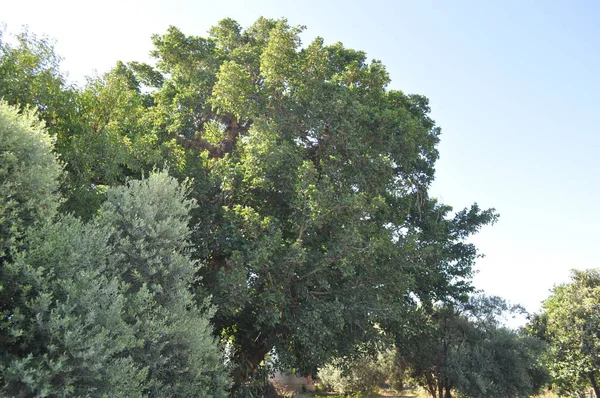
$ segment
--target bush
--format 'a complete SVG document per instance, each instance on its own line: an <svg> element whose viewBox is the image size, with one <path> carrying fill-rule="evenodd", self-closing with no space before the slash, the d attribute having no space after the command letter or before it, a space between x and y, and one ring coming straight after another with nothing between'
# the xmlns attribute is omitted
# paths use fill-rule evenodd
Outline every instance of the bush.
<svg viewBox="0 0 600 398"><path fill-rule="evenodd" d="M17 108L10 106L5 101L0 101L0 199L0 258L0 263L11 258L23 245L24 234L26 229L44 222L53 217L59 202L57 192L61 168L52 151L52 140L33 112L19 113Z"/></svg>
<svg viewBox="0 0 600 398"><path fill-rule="evenodd" d="M351 360L336 360L319 369L317 376L322 386L328 391L346 393L362 393L366 394L371 393L382 387L391 379L394 372L393 366L394 350L377 354L377 356L365 355L361 355Z"/></svg>
<svg viewBox="0 0 600 398"><path fill-rule="evenodd" d="M214 338L209 320L211 310L197 307L189 290L197 266L187 252L187 214L192 202L185 199L187 190L163 172L124 187L109 189L107 202L101 215L87 224L69 216L28 231L28 249L4 266L4 275L22 299L15 303L3 323L3 351L0 357L0 396L66 396L131 397L153 396L168 397L226 397L229 383L222 352Z"/></svg>
<svg viewBox="0 0 600 398"><path fill-rule="evenodd" d="M0 395L17 397L40 396L140 397L147 396L174 397L226 397L229 383L222 352L214 338L209 320L212 310L208 305L198 306L190 290L198 268L189 251L189 211L195 204L188 196L188 188L164 173L154 173L142 181L132 181L125 187L108 188L106 201L100 214L87 223L68 215L60 217L56 211L60 201L57 190L61 169L52 152L52 143L47 133L31 114L19 114L16 109L0 102L0 193L4 199L0 203Z"/></svg>

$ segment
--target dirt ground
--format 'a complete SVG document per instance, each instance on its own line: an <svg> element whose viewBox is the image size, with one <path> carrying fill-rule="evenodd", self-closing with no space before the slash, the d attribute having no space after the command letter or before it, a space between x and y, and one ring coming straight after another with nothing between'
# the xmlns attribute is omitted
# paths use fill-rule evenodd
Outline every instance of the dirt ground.
<svg viewBox="0 0 600 398"><path fill-rule="evenodd" d="M302 398L317 397L340 396L340 393L310 392L300 393L291 388L287 386L283 385L274 384L272 390L270 391L270 395L267 395L267 398ZM377 397L396 398L419 398L419 395L412 394L411 392L406 392L400 395L395 391L388 390L390 391L381 391Z"/></svg>

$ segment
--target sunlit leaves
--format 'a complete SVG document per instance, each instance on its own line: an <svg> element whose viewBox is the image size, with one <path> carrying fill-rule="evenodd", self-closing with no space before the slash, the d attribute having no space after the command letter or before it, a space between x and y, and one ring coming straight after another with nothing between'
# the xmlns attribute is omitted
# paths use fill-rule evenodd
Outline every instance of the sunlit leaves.
<svg viewBox="0 0 600 398"><path fill-rule="evenodd" d="M294 78L298 70L298 56L297 49L300 45L299 33L303 30L300 28L291 28L283 21L279 21L276 27L270 31L269 41L261 55L261 74L265 80L266 84L276 93L280 93L290 86L289 80Z"/></svg>
<svg viewBox="0 0 600 398"><path fill-rule="evenodd" d="M253 115L253 107L256 101L255 94L255 89L250 75L243 67L232 61L226 61L221 66L218 73L216 75L217 81L213 89L211 101L214 108L222 113L234 115L237 119L246 118Z"/></svg>
<svg viewBox="0 0 600 398"><path fill-rule="evenodd" d="M547 363L553 380L562 391L569 393L574 393L588 387L593 381L597 384L593 388L598 388L600 361L600 274L597 269L581 271L572 270L572 282L555 287L549 298L544 302L541 317L536 329L550 343L550 347L547 358Z"/></svg>

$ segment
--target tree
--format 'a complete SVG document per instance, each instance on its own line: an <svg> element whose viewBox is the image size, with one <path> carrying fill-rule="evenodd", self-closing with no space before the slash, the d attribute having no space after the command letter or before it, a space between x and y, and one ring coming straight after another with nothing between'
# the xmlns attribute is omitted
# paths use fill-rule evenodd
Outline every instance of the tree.
<svg viewBox="0 0 600 398"><path fill-rule="evenodd" d="M574 395L581 394L590 387L594 389L596 397L600 397L600 388L598 380L600 375L600 270L596 269L589 270L572 270L571 275L572 281L554 288L551 295L543 304L542 311L531 325L535 332L549 342L549 348L546 361L552 379L561 392Z"/></svg>
<svg viewBox="0 0 600 398"><path fill-rule="evenodd" d="M61 169L53 154L49 136L31 114L18 114L17 109L0 102L0 188L7 199L1 205L3 251L0 266L1 299L0 316L0 394L8 396L97 396L101 397L184 396L226 397L229 385L222 353L212 334L209 317L212 310L206 302L202 308L197 305L190 290L198 265L189 255L189 213L195 202L188 198L188 189L164 173L154 173L142 181L130 181L127 186L109 188L101 214L86 223L70 215L60 216L56 211L61 201L57 193Z"/></svg>
<svg viewBox="0 0 600 398"><path fill-rule="evenodd" d="M225 397L229 385L222 353L213 336L209 321L210 307L202 309L196 305L189 289L197 267L187 254L188 213L194 201L186 198L186 189L162 172L142 181L131 181L128 187L110 188L101 215L85 224L71 215L28 232L28 249L12 262L5 264L4 280L12 285L22 299L2 317L3 353L0 359L0 391L11 396L52 395L67 396L106 396Z"/></svg>
<svg viewBox="0 0 600 398"><path fill-rule="evenodd" d="M411 377L428 390L432 397L451 398L451 391L457 391L461 397L527 397L537 392L543 384L544 374L537 362L543 348L540 341L532 337L522 335L500 326L497 317L510 308L498 297L475 296L466 304L435 306L432 312L421 308L414 315L413 321L419 324L399 329L396 335L398 351L397 359Z"/></svg>
<svg viewBox="0 0 600 398"><path fill-rule="evenodd" d="M4 32L0 29L0 83L0 98L21 108L30 107L36 110L48 129L62 141L63 135L72 130L71 119L76 109L74 101L76 92L73 88L67 84L66 77L60 70L60 58L55 54L53 42L46 37L39 37L25 29L15 36L15 45L3 41Z"/></svg>
<svg viewBox="0 0 600 398"><path fill-rule="evenodd" d="M187 36L172 26L166 34L153 36L156 67L138 63L120 64L106 76L91 80L86 87L69 98L49 128L57 138L57 151L67 163L67 178L63 188L67 201L62 208L90 220L106 198L107 187L135 178L157 165L166 165L178 180L192 179L192 194L199 205L192 210L194 256L203 266L198 269L194 295L200 304L210 295L217 306L214 317L215 331L231 348L237 387L252 378L268 352L275 352L280 366L297 368L299 373L311 373L332 358L349 355L361 344L378 340L389 319L401 322L417 302L428 303L458 299L472 291L469 281L478 250L464 240L498 218L493 209L483 210L476 205L452 215L452 208L427 196L434 173L440 130L432 121L427 98L388 89L389 77L381 61L368 62L365 53L346 48L340 43L326 46L320 37L303 48L299 39L303 28L290 26L286 21L261 18L245 31L232 19L223 20L205 37ZM29 54L41 54L34 63L39 69L6 69L30 87L38 87L39 70L48 71L49 82L69 93L55 67L43 69L55 59L45 43L31 47L26 40L20 47L6 47L1 65L18 65ZM35 103L35 94L21 103ZM7 93L16 97L16 89L8 88Z"/></svg>
<svg viewBox="0 0 600 398"><path fill-rule="evenodd" d="M3 199L0 203L0 317L2 324L0 331L0 340L6 342L11 341L4 323L18 306L26 299L16 287L19 281L12 278L8 273L7 267L21 252L27 248L26 231L31 228L36 228L48 222L55 216L59 201L57 190L61 167L52 152L52 140L35 116L33 112L19 114L17 108L9 106L5 101L0 101L0 195Z"/></svg>
<svg viewBox="0 0 600 398"><path fill-rule="evenodd" d="M83 89L67 84L67 77L60 69L60 58L55 53L52 41L44 37L39 37L25 30L16 36L16 44L10 44L2 41L2 33L0 30L0 98L22 109L31 108L36 110L37 117L42 120L55 143L55 152L59 154L67 172L61 184L61 190L66 200L62 204L62 211L72 213L85 219L93 217L104 198L108 185L124 184L127 178L140 178L143 173L151 171L154 165L164 165L155 143L157 138L145 133L151 129L146 126L145 111L150 97L141 93L141 84L120 61L114 69L102 76L89 77Z"/></svg>
<svg viewBox="0 0 600 398"><path fill-rule="evenodd" d="M128 351L135 362L148 371L144 392L150 396L179 397L203 396L208 397L225 397L229 382L225 369L225 359L213 337L209 317L212 310L206 301L201 309L195 302L190 289L198 268L197 263L190 258L190 245L189 212L195 205L195 200L188 198L188 185L180 185L166 173L152 173L147 179L139 181L132 180L125 186L110 188L96 223L113 227L107 243L112 249L110 274L118 277L126 283L124 317L135 329L135 337L140 344Z"/></svg>
<svg viewBox="0 0 600 398"><path fill-rule="evenodd" d="M465 238L496 219L495 212L474 207L451 216L451 208L427 197L427 189L433 178L440 130L430 117L427 98L386 89L390 79L380 61L367 62L363 52L345 48L341 43L326 46L320 37L303 48L298 37L303 28L290 26L286 21L261 18L245 31L234 21L227 18L211 29L209 38L187 36L172 26L166 34L153 37L157 69L131 64L130 69L138 79L152 85L153 132L175 175L195 178L194 194L200 205L194 214L196 257L207 266L200 270L199 292L211 294L218 308L214 318L217 329L232 347L238 385L251 376L269 351L275 350L280 364L309 374L331 358L347 355L360 343L380 338L375 324L391 318L404 317L414 295L426 301L458 297L470 291L471 264L478 255L474 246L464 243Z"/></svg>
<svg viewBox="0 0 600 398"><path fill-rule="evenodd" d="M67 179L63 191L67 199L62 211L73 213L85 219L92 217L98 209L105 197L108 186L123 185L128 178L141 178L143 173L151 171L154 166L163 164L152 134L146 132L150 130L146 125L144 97L140 92L140 87L122 63L118 63L116 67L102 76L89 77L85 86L77 95L78 110L77 119L77 128L69 134L69 138L59 149L62 157L66 162Z"/></svg>

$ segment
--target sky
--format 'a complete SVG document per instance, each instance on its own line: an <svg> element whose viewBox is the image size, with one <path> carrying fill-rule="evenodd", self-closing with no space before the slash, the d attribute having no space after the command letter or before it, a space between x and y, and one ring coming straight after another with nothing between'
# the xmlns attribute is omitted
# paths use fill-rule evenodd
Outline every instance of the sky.
<svg viewBox="0 0 600 398"><path fill-rule="evenodd" d="M472 240L485 256L477 262L474 287L523 305L529 312L537 312L553 286L569 281L569 270L599 267L596 254L600 227L600 211L593 210L600 193L600 129L597 116L600 112L600 3L593 1L512 0L502 1L427 1L253 0L194 1L190 0L105 0L101 2L57 0L2 1L0 19L13 34L27 24L31 32L56 39L56 52L64 58L62 66L73 82L85 82L85 76L105 72L118 61L148 61L152 34L164 34L170 24L179 27L185 34L205 36L209 28L222 18L231 17L247 28L259 17L287 18L291 25L306 25L303 41L307 44L318 35L327 43L342 42L345 46L366 52L369 59L380 59L386 66L392 80L390 88L429 97L432 117L442 129L436 175L430 194L458 210L476 202L483 208L493 207L501 214L497 225L486 227Z"/></svg>

